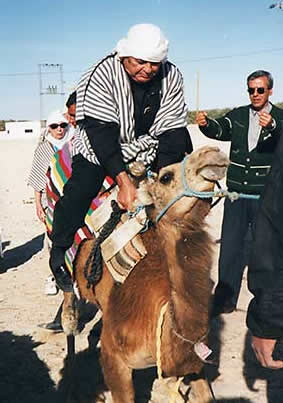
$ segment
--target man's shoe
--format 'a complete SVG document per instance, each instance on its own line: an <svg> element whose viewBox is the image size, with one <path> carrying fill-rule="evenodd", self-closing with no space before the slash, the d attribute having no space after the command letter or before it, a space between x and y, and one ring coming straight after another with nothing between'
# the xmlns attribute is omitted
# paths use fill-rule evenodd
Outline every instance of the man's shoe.
<svg viewBox="0 0 283 403"><path fill-rule="evenodd" d="M45 324L45 323L37 325L39 326L39 327L44 329L47 330L51 331L55 333L62 333L64 331L60 322L52 321L54 322L52 322Z"/></svg>
<svg viewBox="0 0 283 403"><path fill-rule="evenodd" d="M53 247L50 252L50 256L49 263L51 270L55 278L57 286L63 291L66 292L72 292L73 290L73 283L65 264L65 249L56 247Z"/></svg>

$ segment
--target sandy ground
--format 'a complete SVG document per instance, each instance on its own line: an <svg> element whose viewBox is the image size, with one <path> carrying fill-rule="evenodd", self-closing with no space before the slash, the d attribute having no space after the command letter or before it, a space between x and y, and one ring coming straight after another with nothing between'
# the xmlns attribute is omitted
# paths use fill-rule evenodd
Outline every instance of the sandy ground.
<svg viewBox="0 0 283 403"><path fill-rule="evenodd" d="M94 385L92 381L95 368L96 356L88 351L88 336L95 320L88 322L76 341L77 354L76 373L69 374L64 361L66 350L66 343L64 334L53 334L38 327L39 323L51 321L62 298L61 292L55 296L45 296L44 291L44 282L49 273L48 262L48 253L44 245L44 229L36 216L32 189L27 186L27 179L37 139L33 138L8 140L0 137L0 204L1 208L0 221L4 254L0 266L0 403L36 403L63 402L64 400L55 388L60 384L62 389L69 382L72 386L74 402L92 402L91 396ZM246 311L250 296L246 286L246 276L244 276L238 309L231 314L223 315L211 323L210 344L219 365L206 367L206 372L212 383L212 387L217 402L267 402L278 403L283 401L282 392L283 374L262 369L256 362L250 348L248 332L245 323ZM143 371L137 376L138 402L169 402L168 392L161 383L155 380L155 370ZM211 233L215 240L219 239L222 216L223 202L220 202L211 212L208 218ZM195 148L211 142L200 134L197 128L193 127L191 133ZM217 281L217 261L219 245L215 243L215 261L212 273L212 280ZM227 151L229 145L219 143L220 147ZM109 392L105 394L107 402L111 402Z"/></svg>

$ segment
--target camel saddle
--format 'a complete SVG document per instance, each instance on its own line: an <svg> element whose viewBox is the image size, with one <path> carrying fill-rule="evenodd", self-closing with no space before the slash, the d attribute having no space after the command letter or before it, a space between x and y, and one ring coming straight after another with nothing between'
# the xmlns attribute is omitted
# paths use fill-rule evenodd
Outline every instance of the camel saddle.
<svg viewBox="0 0 283 403"><path fill-rule="evenodd" d="M139 233L144 227L147 221L147 216L145 210L143 209L131 218L126 213L122 215L119 223L110 236L101 243L101 250L103 259L115 281L123 283L135 266L145 257L147 253ZM105 200L91 215L91 219L93 227L96 233L100 232L103 226L110 217L112 211L111 204L112 200L117 200L117 188L116 186Z"/></svg>

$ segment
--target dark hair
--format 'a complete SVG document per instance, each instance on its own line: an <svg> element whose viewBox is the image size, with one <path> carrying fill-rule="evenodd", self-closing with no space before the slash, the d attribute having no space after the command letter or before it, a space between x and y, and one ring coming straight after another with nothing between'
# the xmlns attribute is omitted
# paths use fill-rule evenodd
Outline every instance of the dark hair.
<svg viewBox="0 0 283 403"><path fill-rule="evenodd" d="M69 108L71 105L76 104L76 91L74 91L74 92L70 94L66 103L66 107Z"/></svg>
<svg viewBox="0 0 283 403"><path fill-rule="evenodd" d="M249 82L249 81L261 77L267 77L268 81L268 89L272 89L273 87L273 83L274 83L272 75L268 72L263 70L258 70L250 74L247 78L247 86Z"/></svg>

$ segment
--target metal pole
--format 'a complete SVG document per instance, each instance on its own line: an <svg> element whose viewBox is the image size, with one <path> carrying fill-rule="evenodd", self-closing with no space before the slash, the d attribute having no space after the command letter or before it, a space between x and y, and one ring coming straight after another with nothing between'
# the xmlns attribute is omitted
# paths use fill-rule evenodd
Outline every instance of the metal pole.
<svg viewBox="0 0 283 403"><path fill-rule="evenodd" d="M43 106L42 101L42 81L41 68L41 64L38 64L39 78L39 92L40 108L40 127L42 127L42 110Z"/></svg>
<svg viewBox="0 0 283 403"><path fill-rule="evenodd" d="M40 118L41 126L43 123L43 96L48 95L57 95L55 96L61 95L60 109L64 104L64 94L65 96L64 89L63 68L63 64L46 63L44 64L39 64L38 67L39 74L40 108ZM45 82L43 85L43 74L56 74L55 83L49 84L47 87ZM57 90L59 85L61 87L59 91ZM60 76L58 77L58 72ZM58 84L59 80L60 84Z"/></svg>
<svg viewBox="0 0 283 403"><path fill-rule="evenodd" d="M200 77L199 71L197 71L196 86L196 113L200 112L199 111L200 103L200 79L199 75Z"/></svg>
<svg viewBox="0 0 283 403"><path fill-rule="evenodd" d="M62 109L64 106L64 95L65 95L64 91L64 87L63 72L63 64L60 64L60 75L61 89L62 105Z"/></svg>

